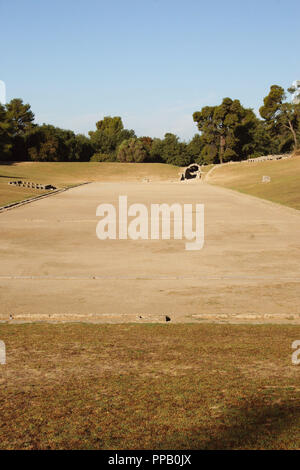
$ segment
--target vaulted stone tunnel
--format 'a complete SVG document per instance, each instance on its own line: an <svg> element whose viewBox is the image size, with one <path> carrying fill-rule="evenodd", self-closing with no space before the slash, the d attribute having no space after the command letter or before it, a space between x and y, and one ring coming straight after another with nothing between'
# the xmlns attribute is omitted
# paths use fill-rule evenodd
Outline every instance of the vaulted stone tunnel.
<svg viewBox="0 0 300 470"><path fill-rule="evenodd" d="M196 164L197 163L193 163L187 167L182 174L180 179L181 181L186 180L197 178L201 179L201 175L202 173L200 165Z"/></svg>

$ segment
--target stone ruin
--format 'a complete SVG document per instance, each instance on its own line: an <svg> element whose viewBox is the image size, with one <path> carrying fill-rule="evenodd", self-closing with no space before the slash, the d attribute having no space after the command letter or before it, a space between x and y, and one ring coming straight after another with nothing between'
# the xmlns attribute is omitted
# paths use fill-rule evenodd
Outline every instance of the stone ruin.
<svg viewBox="0 0 300 470"><path fill-rule="evenodd" d="M262 176L262 183L267 183L271 182L271 177L269 176Z"/></svg>
<svg viewBox="0 0 300 470"><path fill-rule="evenodd" d="M50 184L43 185L41 184L25 181L20 180L18 181L11 181L7 184L11 185L28 188L43 190L53 190L57 189L56 187Z"/></svg>
<svg viewBox="0 0 300 470"><path fill-rule="evenodd" d="M281 155L272 155L262 156L254 158L251 158L243 161L253 163L266 161L273 160L278 160L290 158L291 155L283 154Z"/></svg>
<svg viewBox="0 0 300 470"><path fill-rule="evenodd" d="M183 171L185 172L181 174L180 181L198 178L199 179L201 179L202 172L199 164L194 163L190 165Z"/></svg>

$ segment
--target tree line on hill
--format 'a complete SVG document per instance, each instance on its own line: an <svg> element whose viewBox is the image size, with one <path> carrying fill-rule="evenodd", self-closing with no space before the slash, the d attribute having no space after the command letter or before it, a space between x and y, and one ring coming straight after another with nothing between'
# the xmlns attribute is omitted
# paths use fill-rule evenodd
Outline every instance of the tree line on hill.
<svg viewBox="0 0 300 470"><path fill-rule="evenodd" d="M191 163L207 164L241 160L267 154L286 153L298 148L300 144L300 104L295 104L287 100L287 95L282 87L273 84L259 111L261 119L256 116L252 109L244 108L238 99L224 98L221 104L216 106L206 106L193 114L193 119L199 130L189 142L180 141L179 137L171 133L166 133L164 138L137 137L134 130L125 129L121 117L106 117L96 123L96 130L89 132L89 137L47 124L39 125L34 122L34 116L29 104L24 104L21 99L13 99L4 106L0 104L0 161L78 161L161 162L185 167ZM289 94L296 91L292 88L288 88Z"/></svg>

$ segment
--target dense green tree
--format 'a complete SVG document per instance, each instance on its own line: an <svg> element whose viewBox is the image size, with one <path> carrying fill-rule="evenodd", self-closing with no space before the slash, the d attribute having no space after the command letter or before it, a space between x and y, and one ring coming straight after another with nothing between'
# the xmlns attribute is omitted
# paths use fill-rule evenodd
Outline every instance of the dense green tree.
<svg viewBox="0 0 300 470"><path fill-rule="evenodd" d="M35 126L34 122L34 115L31 109L29 104L24 104L22 100L18 98L15 98L5 105L6 111L6 118L10 125L11 149L11 158L14 160L27 160L27 151L25 142L26 138L26 134Z"/></svg>
<svg viewBox="0 0 300 470"><path fill-rule="evenodd" d="M199 134L195 134L194 136L188 144L187 147L187 152L193 162L200 164L206 163L204 158L201 154L202 150L203 150L204 144L202 136Z"/></svg>
<svg viewBox="0 0 300 470"><path fill-rule="evenodd" d="M121 117L118 116L114 117L109 116L105 116L104 119L97 122L96 125L97 130L104 132L108 135L113 136L117 134L122 131L124 127L123 124Z"/></svg>
<svg viewBox="0 0 300 470"><path fill-rule="evenodd" d="M240 116L242 121L236 123L234 129L233 133L234 137L234 155L231 159L233 160L246 159L250 157L253 157L258 150L258 145L256 132L260 122L254 113L252 109L247 109L243 108L243 111ZM228 152L227 154L227 161L228 159ZM225 156L226 158L226 151Z"/></svg>
<svg viewBox="0 0 300 470"><path fill-rule="evenodd" d="M191 158L187 152L187 146L185 142L180 142L179 137L174 134L170 133L166 133L163 142L163 152L162 156L164 161L169 164L180 166L188 166L191 162Z"/></svg>
<svg viewBox="0 0 300 470"><path fill-rule="evenodd" d="M26 133L26 132L34 127L33 120L34 122L34 115L29 104L24 104L22 99L17 98L10 100L10 102L6 104L7 116L8 120L11 122L13 129L13 135L22 135Z"/></svg>
<svg viewBox="0 0 300 470"><path fill-rule="evenodd" d="M0 102L0 161L5 161L9 160L11 156L12 140L11 136L12 134L12 126L11 122L7 119L7 113L5 108Z"/></svg>
<svg viewBox="0 0 300 470"><path fill-rule="evenodd" d="M244 108L241 104L239 100L233 100L229 98L224 98L220 106L206 106L199 112L193 113L193 118L196 123L201 134L203 145L201 153L202 157L207 163L216 162L222 162L232 160L241 160L250 156L255 150L255 129L258 120L252 110Z"/></svg>
<svg viewBox="0 0 300 470"><path fill-rule="evenodd" d="M117 160L121 162L132 162L141 163L147 160L149 154L146 147L142 141L136 138L132 138L123 141L118 148L117 153Z"/></svg>
<svg viewBox="0 0 300 470"><path fill-rule="evenodd" d="M93 146L88 138L81 134L75 135L73 131L61 129L54 126L44 124L34 128L26 134L25 143L28 150L28 155L31 160L42 161L89 161L94 152Z"/></svg>
<svg viewBox="0 0 300 470"><path fill-rule="evenodd" d="M75 142L74 146L73 147L73 153L71 157L73 161L90 161L91 158L94 152L94 149L92 144L89 138L82 134L78 134L74 136Z"/></svg>
<svg viewBox="0 0 300 470"><path fill-rule="evenodd" d="M293 141L294 149L298 148L299 143L298 136L300 121L300 105L291 103L286 101L286 94L283 88L276 85L271 85L269 94L264 99L264 104L259 110L261 117L266 121L269 130L273 136L281 135L280 144L281 148L288 147L287 143ZM293 92L291 88L288 91ZM290 134L290 138L288 138L288 134Z"/></svg>
<svg viewBox="0 0 300 470"><path fill-rule="evenodd" d="M96 153L104 153L108 154L110 153L114 153L116 149L116 139L108 135L107 135L103 132L96 130L98 131L90 131L89 134L91 142Z"/></svg>
<svg viewBox="0 0 300 470"><path fill-rule="evenodd" d="M34 117L29 104L23 104L22 99L13 99L6 106L6 118L10 123L11 149L11 158L16 161L32 159L36 160L57 161L89 161L94 151L90 139L83 135L75 135L73 131L65 130L49 125L45 125L39 126L33 123Z"/></svg>
<svg viewBox="0 0 300 470"><path fill-rule="evenodd" d="M163 155L163 140L158 138L154 138L151 146L150 155L150 161L155 162L163 162L162 153Z"/></svg>
<svg viewBox="0 0 300 470"><path fill-rule="evenodd" d="M140 137L139 139L144 145L146 147L149 154L150 155L152 147L153 141L153 139L151 137L147 136L142 136L144 137Z"/></svg>
<svg viewBox="0 0 300 470"><path fill-rule="evenodd" d="M217 106L206 106L201 109L203 110L193 113L193 119L196 123L201 135L203 142L203 147L201 153L201 155L206 163L218 163L218 150L220 138L214 119L214 113Z"/></svg>
<svg viewBox="0 0 300 470"><path fill-rule="evenodd" d="M254 149L252 156L255 157L263 155L271 154L275 154L278 150L278 140L271 136L265 121L258 119L255 128L253 129Z"/></svg>
<svg viewBox="0 0 300 470"><path fill-rule="evenodd" d="M300 105L287 102L284 90L280 87L273 85L260 110L263 120L259 120L250 109L244 108L239 101L225 98L219 106L206 106L192 116L201 134L197 134L187 143L181 141L175 134L167 133L162 140L145 136L137 138L133 130L125 129L120 116L107 116L96 123L96 130L89 132L89 137L50 125L34 125L34 116L29 104L24 104L21 99L14 99L5 106L0 106L0 160L7 160L76 161L141 161L163 162L180 166L186 166L193 162L201 164L224 162L231 160L239 160L263 154L290 151L292 147L297 147L300 141ZM293 94L294 89L287 90Z"/></svg>
<svg viewBox="0 0 300 470"><path fill-rule="evenodd" d="M43 124L45 125L39 126L27 134L27 138L26 141L28 149L28 153L31 160L36 161L67 161L67 146L64 142L62 137L54 126Z"/></svg>
<svg viewBox="0 0 300 470"><path fill-rule="evenodd" d="M124 129L121 117L115 117L105 116L104 119L97 122L96 125L97 130L89 132L90 139L96 153L115 154L118 147L123 141L132 138L136 137L133 130Z"/></svg>
<svg viewBox="0 0 300 470"><path fill-rule="evenodd" d="M212 143L208 143L206 142L201 152L201 157L203 164L208 164L219 163L219 158L218 153L219 149L217 145L213 141Z"/></svg>
<svg viewBox="0 0 300 470"><path fill-rule="evenodd" d="M189 154L187 148L187 144L184 142L180 142L179 137L174 134L170 133L166 133L163 139L154 139L152 145L151 149L150 154L151 161L160 161L165 163L172 164L178 166L186 166L190 164L193 158Z"/></svg>

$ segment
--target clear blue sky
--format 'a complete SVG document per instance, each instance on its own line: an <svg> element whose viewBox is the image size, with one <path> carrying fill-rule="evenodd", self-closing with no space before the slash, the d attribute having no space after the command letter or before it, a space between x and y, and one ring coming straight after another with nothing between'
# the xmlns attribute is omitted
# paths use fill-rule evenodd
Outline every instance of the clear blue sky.
<svg viewBox="0 0 300 470"><path fill-rule="evenodd" d="M7 98L20 97L31 104L38 123L46 122L85 133L95 128L95 122L105 115L121 115L126 127L135 129L138 135L162 136L169 130L184 139L190 138L197 130L191 114L205 105L218 104L223 97L239 98L244 106L257 110L272 84L288 87L294 79L300 79L300 4L299 0L227 0L106 0L0 0L0 42L1 46L0 79L6 82Z"/></svg>

